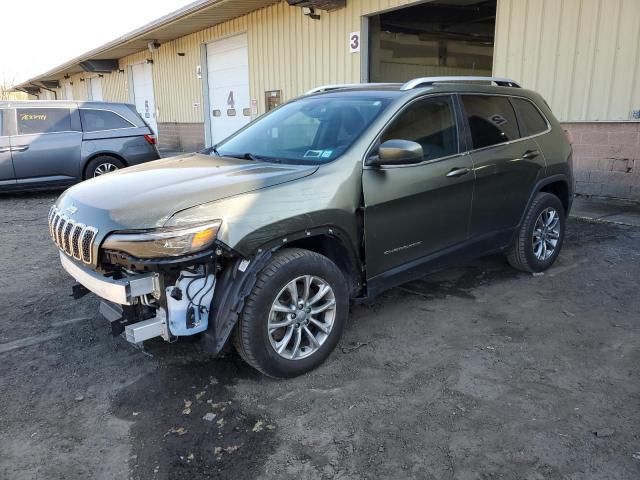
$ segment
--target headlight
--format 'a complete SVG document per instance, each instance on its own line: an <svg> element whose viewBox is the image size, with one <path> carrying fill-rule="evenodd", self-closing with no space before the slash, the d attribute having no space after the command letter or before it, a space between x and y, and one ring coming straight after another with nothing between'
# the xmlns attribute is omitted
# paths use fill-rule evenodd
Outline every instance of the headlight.
<svg viewBox="0 0 640 480"><path fill-rule="evenodd" d="M175 257L198 252L210 246L215 239L221 224L220 219L208 223L178 227L168 227L145 231L136 231L115 233L108 236L105 240L102 247L108 250L123 252L138 258Z"/></svg>

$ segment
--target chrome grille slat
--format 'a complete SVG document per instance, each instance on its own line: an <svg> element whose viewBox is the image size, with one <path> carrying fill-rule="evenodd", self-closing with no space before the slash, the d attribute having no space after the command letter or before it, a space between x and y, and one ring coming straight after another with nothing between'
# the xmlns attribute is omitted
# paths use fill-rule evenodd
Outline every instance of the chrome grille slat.
<svg viewBox="0 0 640 480"><path fill-rule="evenodd" d="M49 232L52 239L57 246L61 250L67 255L88 264L94 264L94 259L93 251L95 246L94 244L98 231L96 228L76 222L63 214L54 206L50 211L48 216Z"/></svg>

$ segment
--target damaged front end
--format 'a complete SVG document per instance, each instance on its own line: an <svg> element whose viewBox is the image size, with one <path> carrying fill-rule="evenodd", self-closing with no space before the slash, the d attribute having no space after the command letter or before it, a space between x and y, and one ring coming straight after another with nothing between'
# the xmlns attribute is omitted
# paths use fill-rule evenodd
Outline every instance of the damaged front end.
<svg viewBox="0 0 640 480"><path fill-rule="evenodd" d="M255 283L255 274L269 254L262 253L254 259L245 259L216 239L220 220L187 227L117 232L107 235L97 252L95 266L83 265L61 248L60 255L62 266L79 283L74 288L74 297L78 298L90 292L102 297L99 312L110 321L113 335L123 334L128 341L135 344L160 336L167 341L174 341L181 337L202 334L206 350L217 354L224 346L243 307L243 301Z"/></svg>

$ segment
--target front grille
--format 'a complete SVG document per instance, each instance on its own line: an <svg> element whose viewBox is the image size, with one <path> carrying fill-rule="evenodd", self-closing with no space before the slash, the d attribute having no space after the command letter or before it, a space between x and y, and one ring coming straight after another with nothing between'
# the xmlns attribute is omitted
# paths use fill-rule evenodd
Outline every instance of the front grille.
<svg viewBox="0 0 640 480"><path fill-rule="evenodd" d="M94 244L98 231L96 228L74 221L63 214L53 205L48 215L49 232L52 239L57 246L69 256L90 265L94 263L93 253L94 249Z"/></svg>

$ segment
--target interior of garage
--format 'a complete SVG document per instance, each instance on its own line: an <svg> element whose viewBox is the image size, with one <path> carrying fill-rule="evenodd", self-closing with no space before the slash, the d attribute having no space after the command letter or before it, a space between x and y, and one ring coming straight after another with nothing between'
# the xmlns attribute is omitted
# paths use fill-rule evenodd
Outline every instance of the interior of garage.
<svg viewBox="0 0 640 480"><path fill-rule="evenodd" d="M497 0L445 0L419 4L390 11L369 17L369 80L373 82L402 82L412 78L425 76L466 75L490 76L492 72L495 32Z"/></svg>

